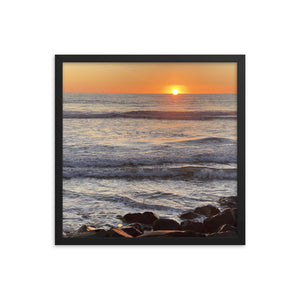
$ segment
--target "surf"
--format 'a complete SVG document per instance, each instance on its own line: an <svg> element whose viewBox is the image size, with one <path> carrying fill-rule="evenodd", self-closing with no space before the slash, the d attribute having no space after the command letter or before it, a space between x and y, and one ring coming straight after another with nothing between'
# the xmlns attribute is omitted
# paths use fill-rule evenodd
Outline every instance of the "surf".
<svg viewBox="0 0 300 300"><path fill-rule="evenodd" d="M194 179L209 180L220 179L224 180L228 179L232 180L237 178L237 169L232 167L228 168L215 168L211 167L189 166L154 166L150 167L138 167L108 168L79 168L75 169L69 168L64 170L64 179L77 178L86 178L109 179L130 179L134 180L151 179L160 179L187 180Z"/></svg>
<svg viewBox="0 0 300 300"><path fill-rule="evenodd" d="M200 120L223 119L236 119L237 115L235 111L152 111L148 111L136 111L118 112L98 113L90 112L68 111L63 112L63 118L68 119L100 119L119 118L142 119L172 120Z"/></svg>

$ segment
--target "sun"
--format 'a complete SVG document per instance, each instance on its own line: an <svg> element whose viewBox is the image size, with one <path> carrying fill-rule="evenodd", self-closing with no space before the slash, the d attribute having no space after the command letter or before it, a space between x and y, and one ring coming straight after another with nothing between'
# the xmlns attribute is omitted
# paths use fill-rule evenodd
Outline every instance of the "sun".
<svg viewBox="0 0 300 300"><path fill-rule="evenodd" d="M178 89L173 89L172 92L173 95L178 95L179 92Z"/></svg>

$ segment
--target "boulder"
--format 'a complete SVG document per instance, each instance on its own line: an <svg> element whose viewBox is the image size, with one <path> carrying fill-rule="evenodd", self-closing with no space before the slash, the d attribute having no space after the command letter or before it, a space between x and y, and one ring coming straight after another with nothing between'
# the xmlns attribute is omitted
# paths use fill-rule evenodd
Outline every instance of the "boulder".
<svg viewBox="0 0 300 300"><path fill-rule="evenodd" d="M125 215L124 214L123 218L125 222L130 223L137 222L141 222L142 218L142 213L129 213Z"/></svg>
<svg viewBox="0 0 300 300"><path fill-rule="evenodd" d="M216 207L215 206L208 204L210 205L200 206L202 207L197 207L194 211L195 213L207 216L212 216L217 214L221 211Z"/></svg>
<svg viewBox="0 0 300 300"><path fill-rule="evenodd" d="M83 225L73 234L84 232L92 231L96 229L95 226Z"/></svg>
<svg viewBox="0 0 300 300"><path fill-rule="evenodd" d="M187 220L188 221L185 221L181 222L181 230L190 230L192 231L199 232L199 233L204 231L204 227L203 223L200 222Z"/></svg>
<svg viewBox="0 0 300 300"><path fill-rule="evenodd" d="M198 237L199 235L198 233L191 231L170 230L169 230L156 230L158 231L147 232L137 238L157 238L174 237Z"/></svg>
<svg viewBox="0 0 300 300"><path fill-rule="evenodd" d="M143 213L129 213L125 215L124 215L123 219L128 223L138 222L144 224L151 224L156 220L160 218L154 213L152 212L145 212Z"/></svg>
<svg viewBox="0 0 300 300"><path fill-rule="evenodd" d="M69 238L69 237L64 231L62 234L63 239L64 238Z"/></svg>
<svg viewBox="0 0 300 300"><path fill-rule="evenodd" d="M80 227L81 231L78 230L70 237L75 238L98 238L105 237L107 233L107 231L103 229L92 227L87 226L86 231L84 231L85 229ZM84 226L86 226L85 224Z"/></svg>
<svg viewBox="0 0 300 300"><path fill-rule="evenodd" d="M159 219L159 216L152 212L145 212L142 214L143 218L143 222L140 222L146 224L151 224L155 221Z"/></svg>
<svg viewBox="0 0 300 300"><path fill-rule="evenodd" d="M136 237L143 234L143 232L139 230L135 227L131 226L127 226L120 228L123 229L121 230L128 234L132 236L132 237Z"/></svg>
<svg viewBox="0 0 300 300"><path fill-rule="evenodd" d="M96 228L93 226L83 225L70 236L72 237L76 237L91 236L95 234L91 231L94 231ZM88 234L82 235L84 234L82 233L90 233Z"/></svg>
<svg viewBox="0 0 300 300"><path fill-rule="evenodd" d="M109 230L108 229L106 236L107 237L111 237L116 238L114 237L121 238L131 238L133 237L121 229L119 228L113 228Z"/></svg>
<svg viewBox="0 0 300 300"><path fill-rule="evenodd" d="M143 233L145 229L145 227L148 228L146 227L148 226L144 226L140 223L131 223L129 224L125 227L130 226L136 228L138 230ZM124 228L123 226L122 230ZM151 229L153 228L151 227L150 227Z"/></svg>
<svg viewBox="0 0 300 300"><path fill-rule="evenodd" d="M180 215L179 217L182 219L193 219L198 217L200 216L196 213L191 211L192 212L187 212Z"/></svg>
<svg viewBox="0 0 300 300"><path fill-rule="evenodd" d="M152 231L153 229L152 225L145 225L143 226L144 232L147 231Z"/></svg>
<svg viewBox="0 0 300 300"><path fill-rule="evenodd" d="M94 234L95 232L95 237L98 238L106 237L107 233L107 230L98 228L99 229L95 229Z"/></svg>
<svg viewBox="0 0 300 300"><path fill-rule="evenodd" d="M217 201L223 206L225 206L231 208L236 208L237 206L237 196L231 196L229 197L222 197Z"/></svg>
<svg viewBox="0 0 300 300"><path fill-rule="evenodd" d="M177 221L170 219L161 218L157 220L153 223L153 230L180 230L181 226L180 225Z"/></svg>
<svg viewBox="0 0 300 300"><path fill-rule="evenodd" d="M223 224L225 225L221 225L219 228L218 232L231 231L237 231L237 228L233 226L228 224Z"/></svg>
<svg viewBox="0 0 300 300"><path fill-rule="evenodd" d="M226 209L222 212L205 220L204 223L205 228L205 232L212 233L212 232L216 232L218 231L220 226L226 224L231 225L236 227L236 219L234 215L234 212L229 208L227 209Z"/></svg>

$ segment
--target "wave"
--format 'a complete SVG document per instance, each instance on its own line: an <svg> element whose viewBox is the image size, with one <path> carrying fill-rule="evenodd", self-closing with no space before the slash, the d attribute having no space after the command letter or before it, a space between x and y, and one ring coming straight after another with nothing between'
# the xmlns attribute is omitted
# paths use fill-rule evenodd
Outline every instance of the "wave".
<svg viewBox="0 0 300 300"><path fill-rule="evenodd" d="M63 118L82 119L93 119L122 118L145 119L173 120L200 120L223 119L236 119L237 115L236 111L139 111L117 112L104 113L84 112L68 111L63 113Z"/></svg>
<svg viewBox="0 0 300 300"><path fill-rule="evenodd" d="M160 167L156 166L154 167L139 167L111 168L78 168L74 169L70 168L65 168L63 172L63 177L66 179L81 177L85 178L112 179L116 178L121 179L133 179L137 180L142 179L173 179L171 180L194 179L208 180L217 179L237 179L237 168L220 168L204 167L192 166L170 167Z"/></svg>
<svg viewBox="0 0 300 300"><path fill-rule="evenodd" d="M141 157L137 158L129 157L125 160L122 158L118 159L100 158L92 158L88 157L76 159L73 157L70 159L64 156L63 162L63 166L67 168L81 168L85 167L98 168L134 167L153 166L159 166L171 164L204 164L209 163L222 164L226 164L237 163L236 149L232 149L230 148L227 153L220 153L216 152L212 153L202 153L195 155L190 155L162 157Z"/></svg>
<svg viewBox="0 0 300 300"><path fill-rule="evenodd" d="M147 199L142 202L138 201L131 197L119 194L111 195L112 196L107 195L103 195L94 193L79 193L72 191L63 189L63 193L64 197L76 198L78 199L79 198L84 199L85 202L89 201L93 201L94 205L96 201L115 202L124 204L127 207L131 207L135 209L154 210L165 210L169 211L171 210L175 212L179 212L182 210L173 207L160 204L153 204L149 203Z"/></svg>
<svg viewBox="0 0 300 300"><path fill-rule="evenodd" d="M194 144L200 144L205 143L212 144L236 144L237 141L233 139L225 138L210 137L206 138L194 139L195 138L187 139L177 140L169 142L166 142L166 144L173 143L171 144L175 143Z"/></svg>

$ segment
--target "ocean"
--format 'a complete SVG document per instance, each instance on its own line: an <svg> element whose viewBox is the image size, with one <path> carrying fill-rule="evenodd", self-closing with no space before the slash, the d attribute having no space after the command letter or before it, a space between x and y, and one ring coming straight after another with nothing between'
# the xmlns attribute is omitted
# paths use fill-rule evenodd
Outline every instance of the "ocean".
<svg viewBox="0 0 300 300"><path fill-rule="evenodd" d="M87 224L106 229L121 223L120 217L130 212L152 211L163 217L168 217L180 221L178 215L187 210L209 203L219 206L217 201L221 196L237 196L237 96L233 94L182 94L178 95L158 94L104 94L82 93L64 93L63 98L63 231L67 233L72 232L82 225Z"/></svg>

